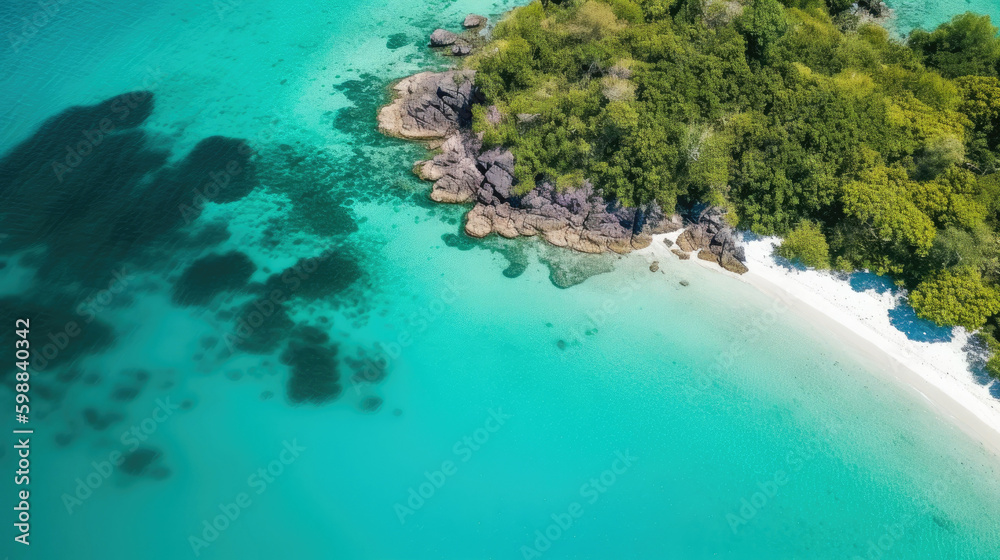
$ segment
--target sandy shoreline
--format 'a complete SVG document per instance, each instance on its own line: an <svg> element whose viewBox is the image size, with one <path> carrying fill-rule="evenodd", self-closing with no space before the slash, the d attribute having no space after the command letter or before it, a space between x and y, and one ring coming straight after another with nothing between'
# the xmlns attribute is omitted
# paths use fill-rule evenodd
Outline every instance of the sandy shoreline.
<svg viewBox="0 0 1000 560"><path fill-rule="evenodd" d="M955 328L951 342L919 342L910 339L890 323L889 310L896 307L899 296L890 292L876 290L856 291L847 281L828 272L790 269L780 265L771 257L772 245L781 241L776 238L744 239L749 272L740 277L694 256L688 261L740 279L766 294L786 301L794 312L805 318L823 335L833 337L857 350L859 358L875 372L893 380L928 402L930 407L979 441L996 456L1000 458L1000 401L991 395L988 388L974 380L964 348L970 336L964 329ZM655 236L652 245L639 253L649 253L662 260L679 260L664 243L665 238L674 241L680 232Z"/></svg>

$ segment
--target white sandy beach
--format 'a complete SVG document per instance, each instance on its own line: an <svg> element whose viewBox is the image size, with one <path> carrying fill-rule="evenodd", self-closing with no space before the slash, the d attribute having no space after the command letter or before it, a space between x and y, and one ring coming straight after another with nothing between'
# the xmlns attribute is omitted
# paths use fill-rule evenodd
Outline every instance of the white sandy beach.
<svg viewBox="0 0 1000 560"><path fill-rule="evenodd" d="M857 292L848 281L829 272L791 269L780 264L772 257L773 247L781 239L744 237L749 272L741 276L726 271L693 255L689 261L680 261L663 241L675 241L681 232L655 236L652 245L639 253L651 254L662 261L679 261L679 265L703 266L745 281L765 293L787 301L793 311L808 319L822 334L839 339L857 350L860 358L877 372L895 380L908 389L915 391L936 410L979 441L1000 458L1000 401L991 395L988 388L976 381L970 368L968 355L963 349L971 336L963 328L955 328L952 340L945 342L921 342L912 340L890 322L889 311L897 306L900 295L873 289Z"/></svg>

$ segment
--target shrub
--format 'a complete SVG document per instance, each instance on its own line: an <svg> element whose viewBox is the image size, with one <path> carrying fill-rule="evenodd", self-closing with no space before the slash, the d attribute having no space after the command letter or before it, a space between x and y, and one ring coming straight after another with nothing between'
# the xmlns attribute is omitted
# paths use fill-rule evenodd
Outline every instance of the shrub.
<svg viewBox="0 0 1000 560"><path fill-rule="evenodd" d="M810 221L804 220L799 222L796 228L790 232L776 251L778 255L793 261L797 261L808 267L820 269L830 269L830 261L829 248L826 238L817 223Z"/></svg>

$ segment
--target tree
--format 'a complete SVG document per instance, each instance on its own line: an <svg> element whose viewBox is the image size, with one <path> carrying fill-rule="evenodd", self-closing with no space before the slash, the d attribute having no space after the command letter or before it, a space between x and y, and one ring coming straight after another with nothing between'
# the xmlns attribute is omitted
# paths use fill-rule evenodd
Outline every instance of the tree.
<svg viewBox="0 0 1000 560"><path fill-rule="evenodd" d="M749 57L759 61L767 60L775 43L787 31L787 23L784 10L780 3L776 0L752 0L750 5L737 20L739 28L746 38Z"/></svg>
<svg viewBox="0 0 1000 560"><path fill-rule="evenodd" d="M961 100L958 108L969 120L971 125L967 139L968 154L984 169L991 170L1000 167L996 151L1000 144L1000 79L993 77L968 76L957 79Z"/></svg>
<svg viewBox="0 0 1000 560"><path fill-rule="evenodd" d="M605 158L593 166L599 187L612 194L625 206L638 206L657 201L664 207L673 208L676 202L677 193L674 181L674 169L681 157L670 129L640 124L637 128L626 132L616 147Z"/></svg>
<svg viewBox="0 0 1000 560"><path fill-rule="evenodd" d="M959 325L971 330L980 329L986 322L988 318L1000 312L1000 294L995 287L984 285L979 272L968 269L957 271L942 271L923 282L910 294L910 301L920 317L931 320L940 325Z"/></svg>
<svg viewBox="0 0 1000 560"><path fill-rule="evenodd" d="M938 232L935 238L933 246L926 261L931 271L959 267L978 270L987 276L995 279L1000 271L1000 244L995 233L982 223L972 231L954 227L950 227ZM925 274L929 271L919 271Z"/></svg>
<svg viewBox="0 0 1000 560"><path fill-rule="evenodd" d="M845 213L869 225L883 241L905 244L918 255L926 256L932 246L935 230L932 220L915 205L908 196L911 191L910 181L905 171L897 167L879 166L862 174L862 179L846 184L842 198Z"/></svg>
<svg viewBox="0 0 1000 560"><path fill-rule="evenodd" d="M829 7L831 14L836 14L847 10L855 3L854 0L826 0L826 2Z"/></svg>
<svg viewBox="0 0 1000 560"><path fill-rule="evenodd" d="M646 15L646 19L649 21L655 21L667 18L670 12L669 11L674 4L674 0L638 0L638 3Z"/></svg>
<svg viewBox="0 0 1000 560"><path fill-rule="evenodd" d="M531 45L524 39L520 37L515 37L499 45L495 53L483 59L480 69L476 76L476 84L492 98L503 99L504 93L511 90L528 88L535 80L535 59L532 55Z"/></svg>
<svg viewBox="0 0 1000 560"><path fill-rule="evenodd" d="M958 226L970 231L985 219L987 208L975 198L978 190L978 181L976 176L969 170L956 166L951 166L933 180L924 182L908 182L910 197L918 208L933 220L938 227Z"/></svg>
<svg viewBox="0 0 1000 560"><path fill-rule="evenodd" d="M909 37L909 44L914 51L923 56L925 63L950 78L972 75L983 76L997 76L997 64L1000 63L1000 40L997 36L997 28L993 26L988 15L979 15L969 12L956 16L949 22L941 25L934 31L929 33L923 30L914 30Z"/></svg>
<svg viewBox="0 0 1000 560"><path fill-rule="evenodd" d="M804 266L820 269L830 268L829 246L825 237L817 223L803 219L797 226L783 241L776 251L778 255L793 261L800 261Z"/></svg>

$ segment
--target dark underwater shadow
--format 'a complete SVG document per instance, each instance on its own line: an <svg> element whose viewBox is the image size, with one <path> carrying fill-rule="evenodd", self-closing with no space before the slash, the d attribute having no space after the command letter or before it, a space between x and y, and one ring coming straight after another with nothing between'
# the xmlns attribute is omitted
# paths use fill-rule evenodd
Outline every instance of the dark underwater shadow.
<svg viewBox="0 0 1000 560"><path fill-rule="evenodd" d="M154 147L149 134L140 128L155 110L154 93L135 90L89 106L73 106L45 121L34 134L0 157L0 255L20 255L19 264L35 269L29 292L0 300L0 316L7 318L24 315L34 317L37 336L53 338L54 348L47 359L43 352L35 352L33 366L70 365L85 356L109 348L115 339L114 329L96 317L88 303L97 295L127 306L131 297L119 296L136 270L162 265L163 251L180 248L200 251L227 238L228 233L205 235L191 226L207 202L231 202L243 198L258 185L251 150L243 140L218 136L202 139L178 164L168 164L170 152ZM68 336L74 340L69 345L54 344ZM12 336L5 330L0 339ZM0 270L0 283L6 280Z"/></svg>
<svg viewBox="0 0 1000 560"><path fill-rule="evenodd" d="M177 165L168 165L169 153L152 147L148 133L138 128L154 111L154 94L146 90L123 94L94 105L71 107L48 120L30 137L0 159L0 234L0 255L35 249L34 263L39 287L51 291L78 284L82 290L100 288L116 270L120 270L126 262L141 263L148 250L167 241L176 243L179 230L195 221L207 201L223 203L241 199L257 185L249 146L242 140L218 136L203 139Z"/></svg>

